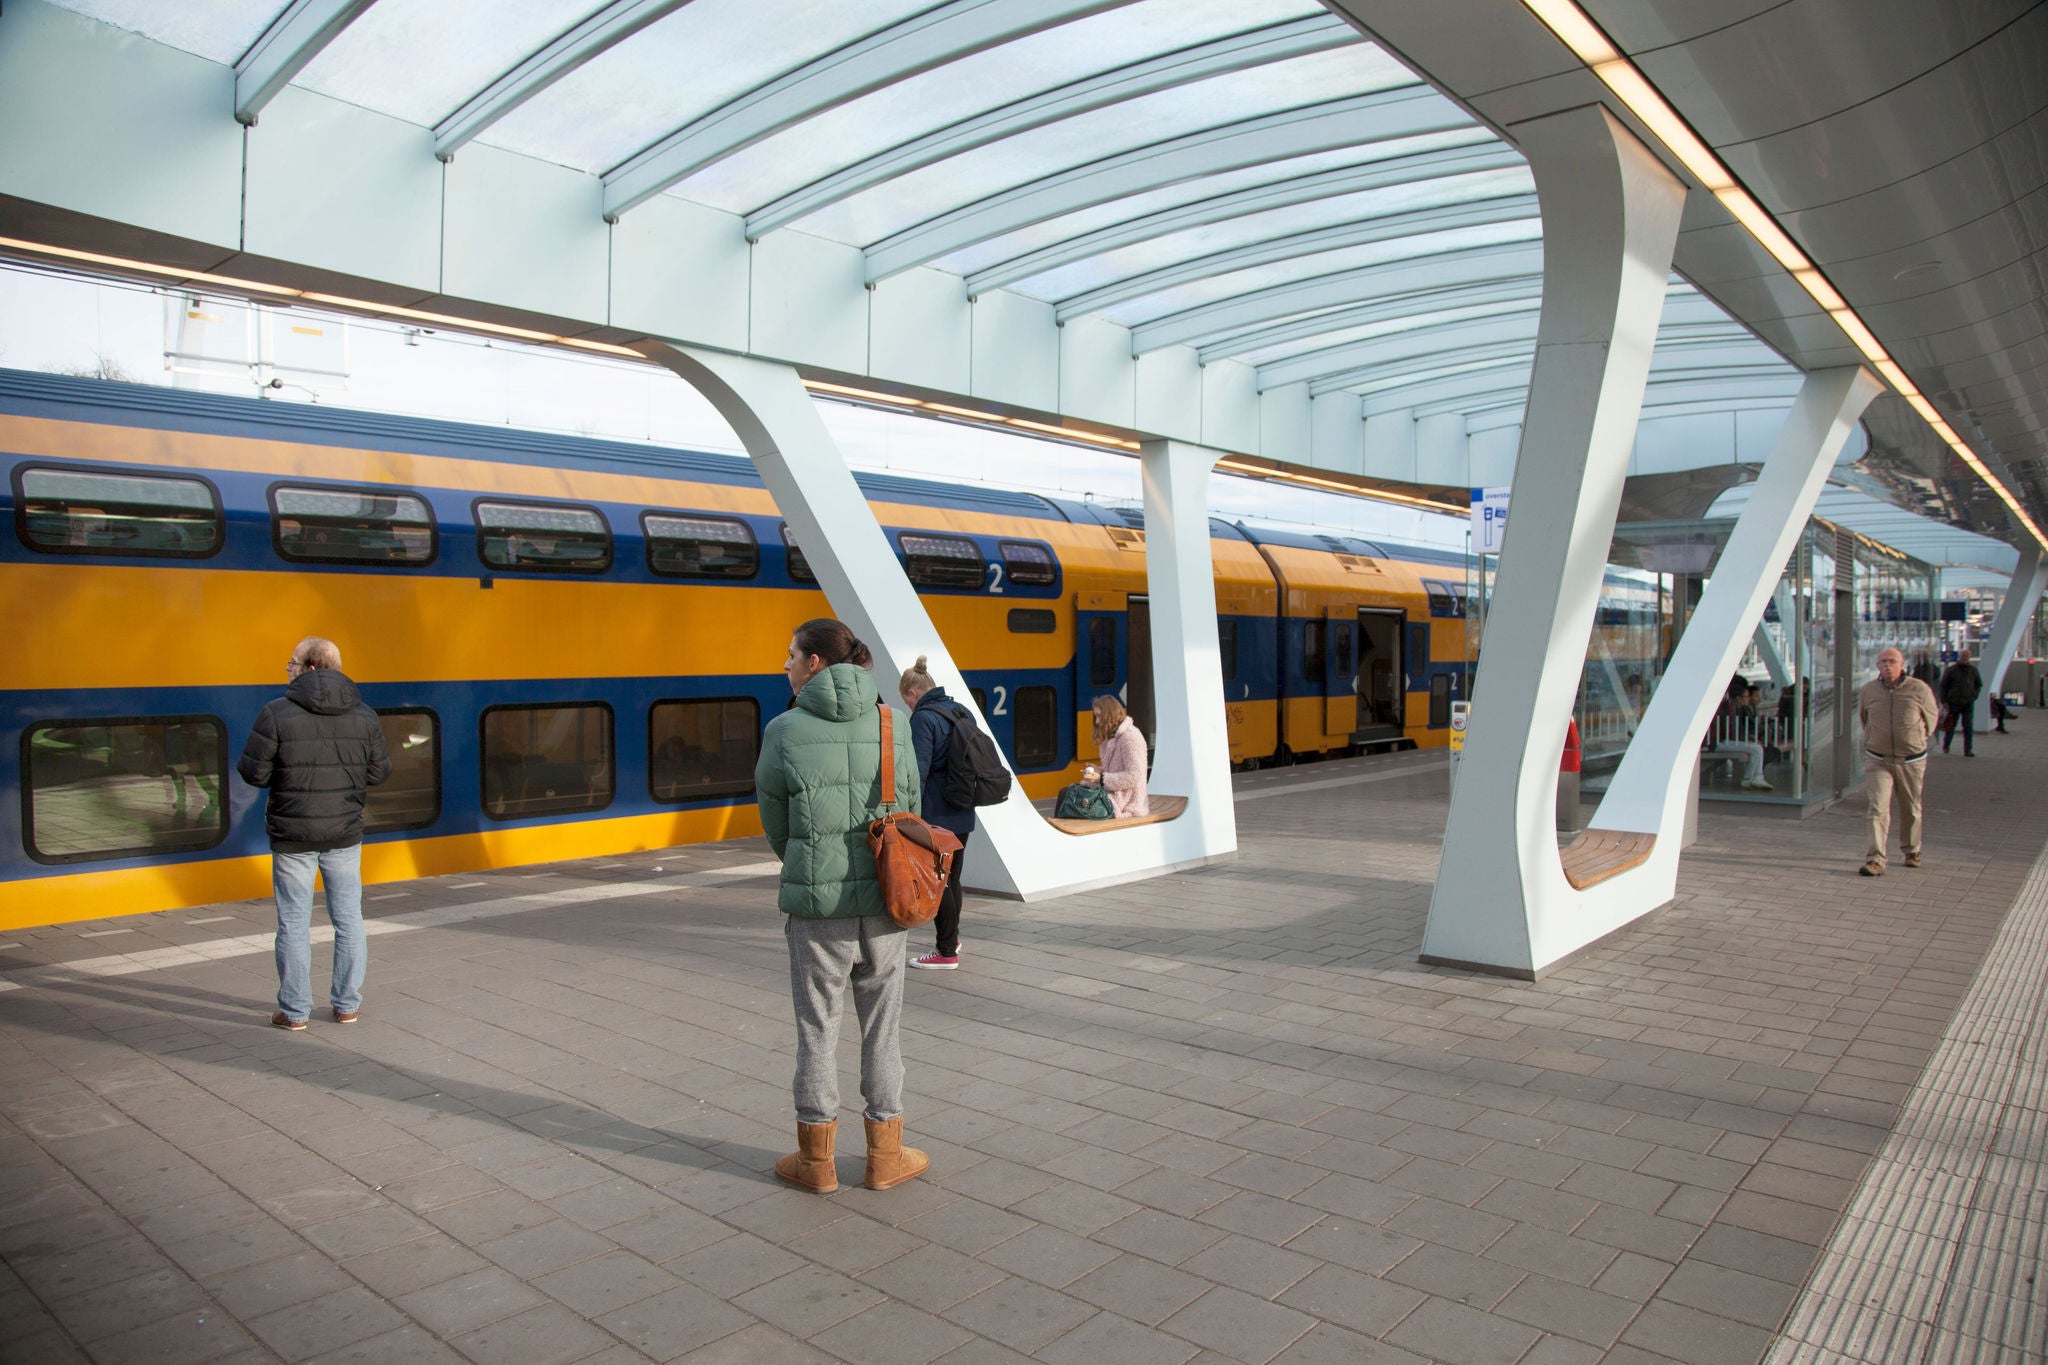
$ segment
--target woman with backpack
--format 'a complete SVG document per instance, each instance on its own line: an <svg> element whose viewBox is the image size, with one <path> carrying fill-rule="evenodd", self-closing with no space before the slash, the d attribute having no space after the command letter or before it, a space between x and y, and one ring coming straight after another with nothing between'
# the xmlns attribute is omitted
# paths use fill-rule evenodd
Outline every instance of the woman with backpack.
<svg viewBox="0 0 2048 1365"><path fill-rule="evenodd" d="M798 1043L794 1090L799 1150L776 1161L775 1174L785 1182L822 1195L839 1188L834 1159L839 1100L836 1045L847 992L851 989L861 1032L861 1077L867 1145L866 1187L880 1191L916 1177L930 1165L925 1153L902 1145L902 1065L899 1037L907 932L889 915L867 836L869 824L892 809L882 803L882 716L869 650L843 622L821 617L796 628L785 665L795 704L767 724L755 776L763 829L781 864L779 906L784 914ZM909 736L894 727L892 749L901 809L915 809L921 795Z"/></svg>
<svg viewBox="0 0 2048 1365"><path fill-rule="evenodd" d="M924 655L902 674L898 690L905 705L912 710L911 728L922 789L922 817L927 823L953 832L964 846L977 824L974 808L954 806L946 797L954 729L963 723L973 727L972 713L948 696L931 675ZM958 967L959 925L962 901L963 850L955 858L934 923L935 945L932 951L909 961L909 967L947 971Z"/></svg>

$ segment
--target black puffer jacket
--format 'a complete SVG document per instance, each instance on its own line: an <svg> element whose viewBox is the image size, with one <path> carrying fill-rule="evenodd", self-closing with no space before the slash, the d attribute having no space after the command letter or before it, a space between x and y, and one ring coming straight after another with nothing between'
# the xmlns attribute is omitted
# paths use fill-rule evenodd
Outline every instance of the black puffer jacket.
<svg viewBox="0 0 2048 1365"><path fill-rule="evenodd" d="M273 851L286 853L340 849L361 842L367 789L389 777L390 763L378 717L361 700L355 684L339 671L324 669L304 671L292 682L285 697L269 702L256 719L237 768L250 785L269 789L266 824Z"/></svg>

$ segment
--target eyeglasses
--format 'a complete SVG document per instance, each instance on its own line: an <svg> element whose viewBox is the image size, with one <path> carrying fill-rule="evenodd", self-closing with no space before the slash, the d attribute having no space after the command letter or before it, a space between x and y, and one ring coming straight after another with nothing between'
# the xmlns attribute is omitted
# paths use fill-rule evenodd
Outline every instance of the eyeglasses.
<svg viewBox="0 0 2048 1365"><path fill-rule="evenodd" d="M303 669L305 666L303 662L295 658L287 661L286 670L290 672Z"/></svg>

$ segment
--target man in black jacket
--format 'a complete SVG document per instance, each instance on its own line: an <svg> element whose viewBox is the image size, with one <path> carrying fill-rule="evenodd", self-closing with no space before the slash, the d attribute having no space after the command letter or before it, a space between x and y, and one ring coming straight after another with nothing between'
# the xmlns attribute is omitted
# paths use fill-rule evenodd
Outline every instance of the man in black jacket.
<svg viewBox="0 0 2048 1365"><path fill-rule="evenodd" d="M367 788L386 780L391 769L379 718L361 699L355 684L341 672L341 653L331 641L315 637L300 641L287 665L288 694L267 704L254 723L238 765L238 773L253 786L270 789L265 822L273 851L273 881L278 921L275 950L280 986L273 1026L303 1031L311 1011L310 920L315 871L324 879L329 917L335 931L330 1002L336 1023L356 1022L366 967L366 948L361 909L360 856Z"/></svg>
<svg viewBox="0 0 2048 1365"><path fill-rule="evenodd" d="M1983 688L1981 675L1972 662L1970 650L1962 649L1956 662L1950 665L1941 677L1938 693L1941 704L1949 710L1943 726L1943 753L1950 752L1956 725L1960 722L1963 732L1966 757L1974 756L1974 706Z"/></svg>

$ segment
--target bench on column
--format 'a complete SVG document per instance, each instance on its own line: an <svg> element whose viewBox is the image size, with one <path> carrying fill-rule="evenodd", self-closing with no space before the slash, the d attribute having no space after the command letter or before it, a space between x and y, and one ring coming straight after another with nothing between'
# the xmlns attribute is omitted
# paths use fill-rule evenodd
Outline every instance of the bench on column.
<svg viewBox="0 0 2048 1365"><path fill-rule="evenodd" d="M1566 879L1574 889L1583 890L1645 863L1654 849L1656 834L1590 829L1581 834L1560 854Z"/></svg>
<svg viewBox="0 0 2048 1365"><path fill-rule="evenodd" d="M1152 794L1149 798L1149 815L1107 819L1064 819L1047 816L1047 823L1057 830L1070 835L1089 835L1125 828L1169 821L1181 815L1188 805L1188 797Z"/></svg>

